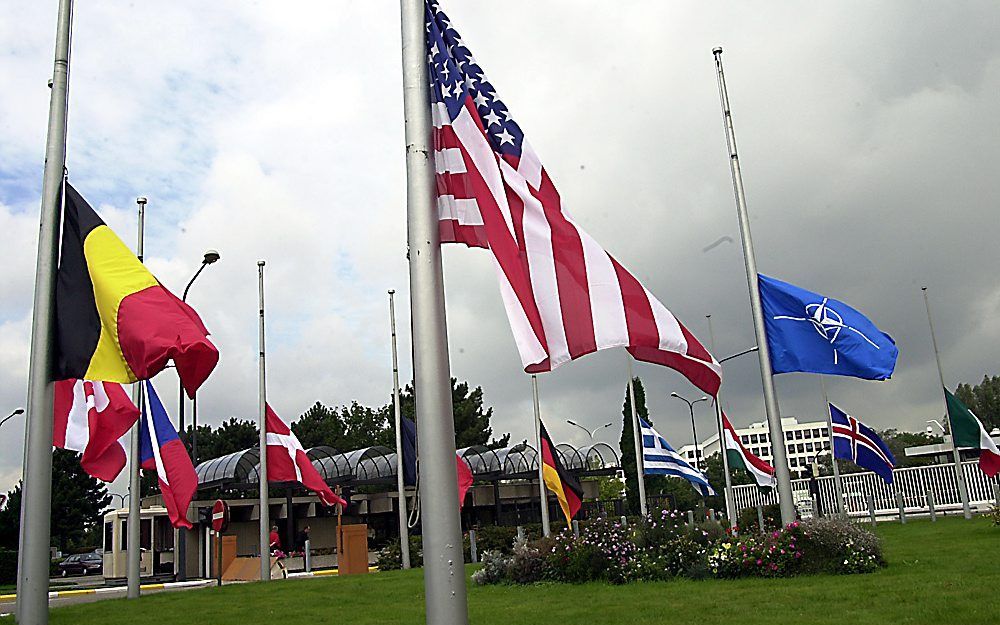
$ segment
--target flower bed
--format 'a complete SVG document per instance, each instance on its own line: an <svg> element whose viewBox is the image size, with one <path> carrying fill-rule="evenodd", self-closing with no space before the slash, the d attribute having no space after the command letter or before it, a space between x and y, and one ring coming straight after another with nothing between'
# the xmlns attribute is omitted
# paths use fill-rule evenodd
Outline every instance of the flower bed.
<svg viewBox="0 0 1000 625"><path fill-rule="evenodd" d="M483 553L483 567L472 575L477 584L513 583L524 584L546 581L577 583L592 581L619 583L641 580L664 580L676 577L700 578L783 577L808 573L830 573L839 574L871 572L885 565L880 539L866 528L844 519L828 518L797 522L764 535L752 533L730 536L716 521L687 525L679 512L657 511L630 528L610 520L598 520L585 527L578 538L568 531L539 540L517 542L509 555L493 550Z"/></svg>

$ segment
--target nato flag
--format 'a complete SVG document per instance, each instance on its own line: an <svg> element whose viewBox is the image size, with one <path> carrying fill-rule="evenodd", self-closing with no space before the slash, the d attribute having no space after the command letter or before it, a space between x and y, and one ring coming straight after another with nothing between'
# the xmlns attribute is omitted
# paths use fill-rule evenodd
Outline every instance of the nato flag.
<svg viewBox="0 0 1000 625"><path fill-rule="evenodd" d="M847 376L867 379L882 380L889 378L894 370L898 350L892 338L878 329L870 320L853 308L841 302L758 273L765 326L773 373L804 372Z"/></svg>

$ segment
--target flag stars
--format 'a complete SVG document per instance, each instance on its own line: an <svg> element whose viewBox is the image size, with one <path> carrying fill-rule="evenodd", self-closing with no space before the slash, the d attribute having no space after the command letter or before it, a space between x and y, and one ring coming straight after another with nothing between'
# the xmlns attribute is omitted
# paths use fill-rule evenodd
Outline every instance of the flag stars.
<svg viewBox="0 0 1000 625"><path fill-rule="evenodd" d="M491 109L488 114L484 116L484 120L488 121L488 127L492 127L494 125L501 125L501 121L499 116Z"/></svg>
<svg viewBox="0 0 1000 625"><path fill-rule="evenodd" d="M495 135L499 142L500 147L506 143L510 143L513 147L514 143L514 136L509 133L506 128L503 128L502 132Z"/></svg>
<svg viewBox="0 0 1000 625"><path fill-rule="evenodd" d="M488 100L486 96L481 92L476 95L475 100L477 107L484 107L488 106Z"/></svg>

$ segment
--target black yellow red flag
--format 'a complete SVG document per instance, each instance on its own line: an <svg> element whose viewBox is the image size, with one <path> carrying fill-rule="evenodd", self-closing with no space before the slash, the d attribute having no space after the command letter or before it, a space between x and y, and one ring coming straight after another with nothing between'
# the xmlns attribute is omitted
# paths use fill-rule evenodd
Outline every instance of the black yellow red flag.
<svg viewBox="0 0 1000 625"><path fill-rule="evenodd" d="M541 440L541 453L543 465L543 476L546 486L556 495L567 521L567 526L571 525L572 518L576 515L582 505L583 489L577 478L568 472L561 462L560 457L545 428L544 424L540 424Z"/></svg>
<svg viewBox="0 0 1000 625"><path fill-rule="evenodd" d="M56 379L76 378L97 381L128 383L153 377L172 359L188 395L192 395L217 365L219 352L208 338L208 331L195 311L163 287L75 189L67 183L65 187L63 230L56 290L57 336Z"/></svg>

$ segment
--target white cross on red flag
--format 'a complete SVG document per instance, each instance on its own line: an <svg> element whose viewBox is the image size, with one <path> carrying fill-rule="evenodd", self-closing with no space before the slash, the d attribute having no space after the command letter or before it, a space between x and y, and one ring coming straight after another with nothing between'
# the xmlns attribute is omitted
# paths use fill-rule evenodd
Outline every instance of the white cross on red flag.
<svg viewBox="0 0 1000 625"><path fill-rule="evenodd" d="M348 502L335 494L325 482L313 465L301 444L289 427L270 407L266 404L266 432L267 476L268 482L297 482L315 493L324 505L331 506L339 504L346 506Z"/></svg>

